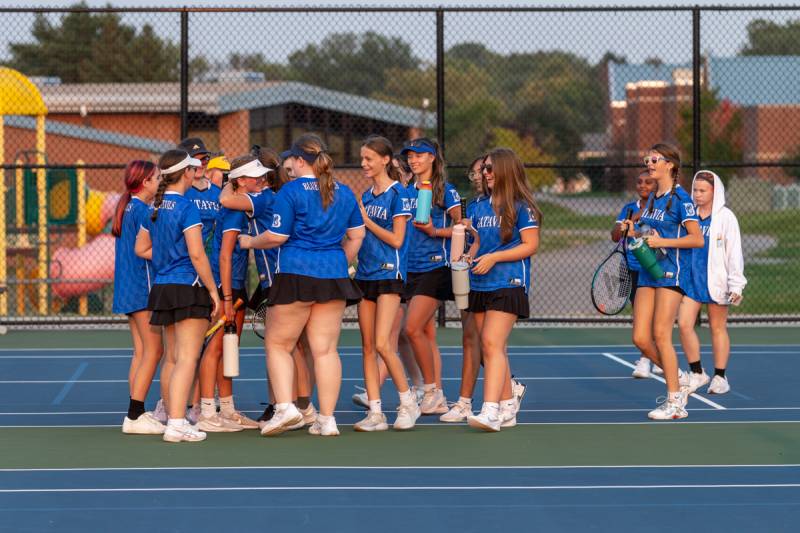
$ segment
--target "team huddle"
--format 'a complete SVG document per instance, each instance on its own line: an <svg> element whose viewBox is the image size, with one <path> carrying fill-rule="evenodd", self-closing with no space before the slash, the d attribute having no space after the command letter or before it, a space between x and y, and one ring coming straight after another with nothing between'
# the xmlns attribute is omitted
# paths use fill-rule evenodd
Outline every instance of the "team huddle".
<svg viewBox="0 0 800 533"><path fill-rule="evenodd" d="M117 206L112 233L117 237L113 311L128 315L134 348L129 374L130 405L121 430L129 434L160 434L167 442L201 442L209 433L258 429L264 437L306 427L311 435L338 436L334 410L340 395L342 369L337 348L345 306L356 305L362 344L365 391L353 395L353 401L366 409L366 417L354 425L355 431L382 431L390 429L381 401L381 385L390 376L400 401L392 426L396 430L411 430L421 415L438 415L443 423L465 422L479 430L495 432L515 426L526 385L513 378L507 352L508 338L517 320L530 315L531 257L537 252L543 216L528 185L524 165L513 151L499 147L475 159L469 168L472 199L466 204L446 177L446 167L438 142L424 138L411 140L397 154L389 139L370 135L361 145L361 170L372 185L359 196L333 177L333 161L320 137L306 133L281 154L259 147L231 160L210 154L200 139L191 138L163 154L157 164L133 160L125 170L126 193ZM633 376L649 377L651 364L663 370L669 396L648 416L660 420L686 417L687 396L710 380L701 367L695 324L701 305L707 303L716 365L709 392L725 393L729 388L725 374L729 350L726 325L728 304L738 304L745 284L738 224L725 205L723 182L710 171L697 172L692 188L694 199L678 184L679 152L667 145L655 145L645 160L647 171L637 179L638 200L631 209L624 208L611 237L641 237L655 251L665 276L657 277L628 257L638 287L633 294L633 342L643 352ZM257 421L235 408L232 376L223 367L223 335L205 336L211 321L226 323L226 342L242 331L246 308L263 311L269 404ZM444 394L434 318L441 302L454 299L461 310L463 359L459 400L449 404ZM681 374L671 336L676 316L691 372ZM161 397L153 411L145 411L145 399L160 364ZM471 402L481 365L484 370L483 403L476 415ZM252 296L247 294L249 254L252 248L258 281Z"/></svg>

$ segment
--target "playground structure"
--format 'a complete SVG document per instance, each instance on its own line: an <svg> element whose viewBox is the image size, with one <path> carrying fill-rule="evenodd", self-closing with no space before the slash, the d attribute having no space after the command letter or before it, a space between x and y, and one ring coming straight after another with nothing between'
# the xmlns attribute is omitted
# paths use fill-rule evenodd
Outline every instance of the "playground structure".
<svg viewBox="0 0 800 533"><path fill-rule="evenodd" d="M46 152L45 118L48 111L36 86L22 74L14 70L0 67L0 160L5 165L4 115L36 116L36 127L33 169L26 170L24 160L16 158L14 168L14 231L7 229L7 189L4 169L0 185L0 289L0 316L9 316L10 285L15 285L16 316L26 315L26 299L32 300L36 313L42 316L60 311L61 303L78 296L78 314L88 315L88 294L101 288L113 280L114 264L114 237L103 232L111 218L120 195L92 190L87 187L83 160L76 161L77 170L59 172L47 169ZM75 226L74 246L55 247L53 237L69 230ZM14 279L9 278L9 263L14 263ZM95 237L87 243L88 235ZM36 265L31 269L31 258Z"/></svg>

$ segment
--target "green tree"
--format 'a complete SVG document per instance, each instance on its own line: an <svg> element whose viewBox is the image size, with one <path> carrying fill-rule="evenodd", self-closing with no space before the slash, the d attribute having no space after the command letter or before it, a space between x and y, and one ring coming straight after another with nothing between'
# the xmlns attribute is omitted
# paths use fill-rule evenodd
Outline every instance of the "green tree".
<svg viewBox="0 0 800 533"><path fill-rule="evenodd" d="M246 54L233 53L228 56L228 64L230 68L237 70L243 70L263 73L267 80L284 80L292 77L290 66L268 62L264 57L262 53Z"/></svg>
<svg viewBox="0 0 800 533"><path fill-rule="evenodd" d="M421 62L413 55L410 45L398 37L387 37L374 32L367 32L363 34L345 33L332 34L324 38L320 44L311 44L300 50L293 52L289 57L289 66L295 79L319 86L365 96L382 89L387 82L387 68L416 69Z"/></svg>
<svg viewBox="0 0 800 533"><path fill-rule="evenodd" d="M703 88L701 92L701 129L700 133L701 147L701 161L741 162L743 157L742 138L742 113L727 100L719 100L717 89L710 90ZM683 105L679 112L681 124L677 131L676 135L686 159L689 163L693 149L693 111L691 105ZM734 169L719 168L714 170L726 185L730 176L734 174Z"/></svg>
<svg viewBox="0 0 800 533"><path fill-rule="evenodd" d="M491 130L493 146L511 148L524 163L555 164L555 159L545 153L533 143L532 137L523 137L513 130L498 127ZM554 170L545 168L527 168L526 175L529 185L534 189L538 189L544 186L553 184L558 177Z"/></svg>
<svg viewBox="0 0 800 533"><path fill-rule="evenodd" d="M800 20L791 20L783 24L761 19L756 19L747 25L748 42L741 51L740 55L749 56L792 55L800 55Z"/></svg>
<svg viewBox="0 0 800 533"><path fill-rule="evenodd" d="M52 23L44 14L36 14L32 29L33 43L13 43L9 45L11 58L7 65L31 76L57 76L67 83L108 82L176 81L179 73L179 47L173 43L157 36L150 25L145 24L138 33L134 27L122 23L119 14L112 13L71 12L64 16L59 23ZM87 7L84 2L75 7Z"/></svg>

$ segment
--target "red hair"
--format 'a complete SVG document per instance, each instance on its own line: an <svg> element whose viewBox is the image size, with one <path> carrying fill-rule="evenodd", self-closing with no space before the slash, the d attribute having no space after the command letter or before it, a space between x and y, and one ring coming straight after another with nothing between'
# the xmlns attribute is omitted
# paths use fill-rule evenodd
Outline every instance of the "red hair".
<svg viewBox="0 0 800 533"><path fill-rule="evenodd" d="M138 193L142 188L143 182L153 176L156 170L156 165L152 162L141 160L133 160L125 167L124 179L126 191L117 203L113 220L112 233L115 237L120 237L122 229L122 222L126 208L134 194Z"/></svg>

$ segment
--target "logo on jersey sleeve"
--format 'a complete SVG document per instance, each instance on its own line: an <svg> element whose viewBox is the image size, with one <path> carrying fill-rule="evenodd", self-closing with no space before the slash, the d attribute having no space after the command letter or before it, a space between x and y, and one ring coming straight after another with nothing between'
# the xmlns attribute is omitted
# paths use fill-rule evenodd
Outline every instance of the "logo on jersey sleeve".
<svg viewBox="0 0 800 533"><path fill-rule="evenodd" d="M450 191L454 201L458 202L461 199L459 194L457 190L453 189L450 190Z"/></svg>
<svg viewBox="0 0 800 533"><path fill-rule="evenodd" d="M687 215L688 216L695 216L695 208L693 204L691 203L684 203L684 208Z"/></svg>
<svg viewBox="0 0 800 533"><path fill-rule="evenodd" d="M273 221L272 226L273 228L277 228L281 226L281 216L278 214L274 214L273 217Z"/></svg>
<svg viewBox="0 0 800 533"><path fill-rule="evenodd" d="M406 198L402 198L402 209L405 211L411 211L412 207L410 199Z"/></svg>

